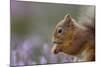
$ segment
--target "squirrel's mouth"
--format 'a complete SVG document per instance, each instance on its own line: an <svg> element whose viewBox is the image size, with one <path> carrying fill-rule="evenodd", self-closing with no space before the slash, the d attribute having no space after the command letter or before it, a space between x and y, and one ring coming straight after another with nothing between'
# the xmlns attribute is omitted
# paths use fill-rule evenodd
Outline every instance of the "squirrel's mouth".
<svg viewBox="0 0 100 67"><path fill-rule="evenodd" d="M58 41L60 42L56 41L53 41L54 45L52 51L54 54L57 54L63 50L57 46L62 44L62 42Z"/></svg>
<svg viewBox="0 0 100 67"><path fill-rule="evenodd" d="M53 41L54 44L62 44L62 42L60 41Z"/></svg>
<svg viewBox="0 0 100 67"><path fill-rule="evenodd" d="M57 46L64 44L62 43L64 42L55 40L53 41L54 47L53 45L52 52L55 54L57 54L63 50Z"/></svg>

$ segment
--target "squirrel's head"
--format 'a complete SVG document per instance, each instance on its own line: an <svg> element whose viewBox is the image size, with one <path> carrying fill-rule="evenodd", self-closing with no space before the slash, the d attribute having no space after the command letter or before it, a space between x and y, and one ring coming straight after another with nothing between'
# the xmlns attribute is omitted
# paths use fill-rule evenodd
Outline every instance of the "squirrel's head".
<svg viewBox="0 0 100 67"><path fill-rule="evenodd" d="M65 15L64 19L57 24L53 32L52 39L52 41L54 45L52 49L52 51L55 55L56 54L60 52L66 53L69 54L74 54L74 50L72 44L71 46L73 36L74 28L75 30L74 23L75 22L74 19L70 16L72 15L66 14L68 15Z"/></svg>

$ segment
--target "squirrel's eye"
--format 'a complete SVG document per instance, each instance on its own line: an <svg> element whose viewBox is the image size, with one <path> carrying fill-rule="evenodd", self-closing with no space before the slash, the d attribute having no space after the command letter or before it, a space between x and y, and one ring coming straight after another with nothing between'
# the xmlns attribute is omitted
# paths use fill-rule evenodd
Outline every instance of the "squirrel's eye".
<svg viewBox="0 0 100 67"><path fill-rule="evenodd" d="M62 34L64 32L63 28L58 28L57 31L57 33Z"/></svg>

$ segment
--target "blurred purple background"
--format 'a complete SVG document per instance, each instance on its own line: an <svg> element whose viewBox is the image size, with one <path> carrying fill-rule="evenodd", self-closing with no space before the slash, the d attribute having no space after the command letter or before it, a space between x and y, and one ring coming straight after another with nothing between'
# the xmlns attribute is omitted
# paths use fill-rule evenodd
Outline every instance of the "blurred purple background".
<svg viewBox="0 0 100 67"><path fill-rule="evenodd" d="M51 40L52 32L55 26L59 21L63 19L64 16L68 13L72 14L73 17L77 20L81 11L85 11L87 8L87 6L86 6L78 5L74 5L56 4L45 3L31 2L23 2L12 0L11 1L11 52L10 50L11 55L10 56L11 66L29 65L44 64L64 63L75 62L77 61L77 58L70 56L61 54L55 55L51 53L51 49L53 45L52 44ZM88 6L88 7L92 7L90 6ZM81 8L83 9L80 9Z"/></svg>

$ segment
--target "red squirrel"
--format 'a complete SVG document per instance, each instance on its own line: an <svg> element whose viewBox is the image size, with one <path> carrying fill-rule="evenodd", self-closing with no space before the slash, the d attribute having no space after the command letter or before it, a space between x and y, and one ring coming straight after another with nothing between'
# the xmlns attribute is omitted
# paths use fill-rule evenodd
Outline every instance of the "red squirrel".
<svg viewBox="0 0 100 67"><path fill-rule="evenodd" d="M83 61L94 61L95 59L95 24L94 26L95 22L95 18L93 18L87 17L88 20L90 20L92 21L82 20L82 23L75 22L77 21L73 18L72 17L70 14L66 14L68 15L65 15L64 19L57 23L57 24L53 32L52 36L52 40L53 44L54 44L52 48L52 52L55 54L58 54L59 52L73 56L74 56L82 60ZM90 24L87 23L92 23Z"/></svg>

